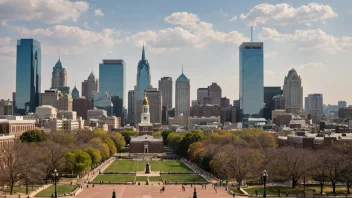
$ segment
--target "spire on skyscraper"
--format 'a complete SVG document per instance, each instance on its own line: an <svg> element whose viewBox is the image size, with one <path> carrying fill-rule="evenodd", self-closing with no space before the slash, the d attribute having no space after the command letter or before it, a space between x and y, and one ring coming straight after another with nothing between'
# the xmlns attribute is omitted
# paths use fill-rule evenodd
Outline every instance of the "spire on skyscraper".
<svg viewBox="0 0 352 198"><path fill-rule="evenodd" d="M144 45L143 43L142 57L142 60L147 60L145 58L145 54Z"/></svg>

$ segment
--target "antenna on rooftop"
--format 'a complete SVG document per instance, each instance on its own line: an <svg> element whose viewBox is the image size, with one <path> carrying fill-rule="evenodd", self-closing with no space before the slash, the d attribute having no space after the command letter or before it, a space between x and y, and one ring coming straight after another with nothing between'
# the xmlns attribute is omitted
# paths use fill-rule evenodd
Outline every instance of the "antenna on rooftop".
<svg viewBox="0 0 352 198"><path fill-rule="evenodd" d="M251 42L253 42L253 26L251 26Z"/></svg>

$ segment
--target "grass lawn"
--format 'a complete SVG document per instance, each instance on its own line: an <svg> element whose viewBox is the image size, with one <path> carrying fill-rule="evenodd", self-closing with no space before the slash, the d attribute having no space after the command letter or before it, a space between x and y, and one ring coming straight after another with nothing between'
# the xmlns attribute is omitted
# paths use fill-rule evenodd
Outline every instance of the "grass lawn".
<svg viewBox="0 0 352 198"><path fill-rule="evenodd" d="M204 182L207 180L204 180L201 176L197 175L165 175L161 176L163 180L163 181L176 182Z"/></svg>
<svg viewBox="0 0 352 198"><path fill-rule="evenodd" d="M266 189L267 194L270 195L277 195L278 193L278 189L280 189L280 193L283 195L286 194L287 191L289 195L296 194L301 194L303 193L303 189L299 188L284 187L272 186L267 186ZM255 192L258 191L258 193L262 195L264 192L263 186L255 186L247 188L243 188L248 194L252 194L255 195Z"/></svg>
<svg viewBox="0 0 352 198"><path fill-rule="evenodd" d="M103 172L127 172L144 171L145 169L146 161L126 160L116 160ZM171 161L151 161L149 162L151 166L151 171L172 172L183 172L181 173L188 172L192 172L192 170L182 163L182 162L174 160L169 160Z"/></svg>
<svg viewBox="0 0 352 198"><path fill-rule="evenodd" d="M162 181L160 176L151 176L150 178L149 176L149 181L152 182L161 182Z"/></svg>
<svg viewBox="0 0 352 198"><path fill-rule="evenodd" d="M70 193L75 190L77 186L75 185L57 185L57 191L58 195L61 195ZM51 197L51 196L54 192L54 185L53 185L48 188L41 191L37 194L36 193L35 197Z"/></svg>
<svg viewBox="0 0 352 198"><path fill-rule="evenodd" d="M13 187L13 191L14 195L16 193L20 193L25 194L26 192L26 187L24 186L18 187L20 186L15 186ZM40 186L33 186L33 190L31 185L30 184L28 187L28 191L29 193L37 189ZM10 191L10 187L6 188L4 191L7 193L11 192Z"/></svg>
<svg viewBox="0 0 352 198"><path fill-rule="evenodd" d="M146 176L137 176L136 179L137 183L138 181L141 182L146 182L148 177Z"/></svg>
<svg viewBox="0 0 352 198"><path fill-rule="evenodd" d="M159 176L149 176L149 180L151 182L161 182L161 177ZM148 177L148 176L137 176L136 179L137 182L146 182Z"/></svg>
<svg viewBox="0 0 352 198"><path fill-rule="evenodd" d="M319 194L320 192L320 186L318 185L307 185L306 187L306 191L310 192L312 192L307 189L309 189L314 190L312 189L316 190L315 193ZM347 187L345 186L336 186L336 190L335 188L337 194L345 194L347 191ZM323 193L327 194L331 194L333 190L331 185L324 185L323 188Z"/></svg>
<svg viewBox="0 0 352 198"><path fill-rule="evenodd" d="M168 161L150 161L151 169L153 171L170 172L183 172L181 173L187 172L191 172L193 171L186 166L186 165L179 161L174 160L170 161L172 160Z"/></svg>
<svg viewBox="0 0 352 198"><path fill-rule="evenodd" d="M236 188L238 187L230 187L230 190L234 192L236 193L234 194L243 194L243 192L242 192L238 189Z"/></svg>
<svg viewBox="0 0 352 198"><path fill-rule="evenodd" d="M103 181L106 183L110 182L108 181L115 182L134 182L135 180L135 176L133 175L114 175L107 174L103 175L99 175L92 181L96 182Z"/></svg>
<svg viewBox="0 0 352 198"><path fill-rule="evenodd" d="M145 163L144 161L128 160L116 160L107 168L106 168L104 172L127 172L144 171L145 169Z"/></svg>

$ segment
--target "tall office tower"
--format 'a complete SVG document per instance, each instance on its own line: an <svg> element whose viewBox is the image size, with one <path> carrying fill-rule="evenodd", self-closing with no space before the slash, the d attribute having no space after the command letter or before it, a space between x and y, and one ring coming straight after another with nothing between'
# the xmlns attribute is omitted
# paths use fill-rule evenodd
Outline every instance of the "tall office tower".
<svg viewBox="0 0 352 198"><path fill-rule="evenodd" d="M172 78L170 77L164 77L159 80L159 91L161 92L162 100L162 106L169 107L167 108L172 108Z"/></svg>
<svg viewBox="0 0 352 198"><path fill-rule="evenodd" d="M13 102L9 100L5 100L1 99L0 102L0 115L13 115Z"/></svg>
<svg viewBox="0 0 352 198"><path fill-rule="evenodd" d="M134 90L129 90L128 95L128 122L132 127L134 124L134 106L135 102L134 97Z"/></svg>
<svg viewBox="0 0 352 198"><path fill-rule="evenodd" d="M272 98L273 104L273 108L274 110L279 109L285 109L285 98L283 94L278 94L280 95L277 95Z"/></svg>
<svg viewBox="0 0 352 198"><path fill-rule="evenodd" d="M146 61L144 46L143 45L142 53L142 57L138 64L137 71L137 83L135 87L134 98L135 102L134 107L134 120L135 124L142 122L140 121L141 117L140 117L143 104L144 97L144 93L147 88L151 88L150 66L147 59Z"/></svg>
<svg viewBox="0 0 352 198"><path fill-rule="evenodd" d="M88 79L83 81L82 84L82 96L86 97L88 100L93 101L94 99L94 97L99 90L99 82L97 78L96 77L92 71L91 73L88 78Z"/></svg>
<svg viewBox="0 0 352 198"><path fill-rule="evenodd" d="M21 39L17 41L16 69L16 85L15 112L21 115L23 115L29 112L35 112L35 108L39 105L39 95L41 91L41 43L33 39Z"/></svg>
<svg viewBox="0 0 352 198"><path fill-rule="evenodd" d="M205 102L204 98L208 98L209 96L209 92L208 88L198 88L197 91L197 100L199 105L204 105L205 103Z"/></svg>
<svg viewBox="0 0 352 198"><path fill-rule="evenodd" d="M157 123L161 124L162 120L162 97L160 92L155 88L149 88L145 90L145 94L148 99L149 103L150 121L150 123Z"/></svg>
<svg viewBox="0 0 352 198"><path fill-rule="evenodd" d="M123 103L125 98L125 61L123 60L103 60L103 63L99 64L99 80L100 78L99 84L99 88L101 92L108 92L109 95L114 105L114 115L118 117L122 116ZM119 99L115 98L118 97Z"/></svg>
<svg viewBox="0 0 352 198"><path fill-rule="evenodd" d="M303 112L303 90L301 77L299 76L298 75L295 69L291 69L288 74L289 75L285 76L283 90L283 94L285 98L285 108L287 112L292 113L298 113Z"/></svg>
<svg viewBox="0 0 352 198"><path fill-rule="evenodd" d="M168 111L171 107L172 109L172 91L173 93L172 84L172 78L170 77L164 77L159 80L159 90L161 94L162 98L162 124L165 125L167 124L168 116Z"/></svg>
<svg viewBox="0 0 352 198"><path fill-rule="evenodd" d="M264 68L263 53L264 51L262 42L245 42L240 45L239 50L239 71L240 75L239 84L240 108L244 117L248 117L249 115L260 116L260 112L264 105L264 83L263 66Z"/></svg>
<svg viewBox="0 0 352 198"><path fill-rule="evenodd" d="M66 70L62 65L60 58L59 59L53 68L52 75L51 89L58 89L60 87L66 87L67 85L67 74Z"/></svg>
<svg viewBox="0 0 352 198"><path fill-rule="evenodd" d="M346 108L347 106L347 102L345 101L338 101L338 107L341 108Z"/></svg>
<svg viewBox="0 0 352 198"><path fill-rule="evenodd" d="M185 116L189 116L190 114L190 81L184 74L182 69L182 74L177 78L176 83L176 90L175 109L175 115L178 115L182 114Z"/></svg>
<svg viewBox="0 0 352 198"><path fill-rule="evenodd" d="M317 112L318 119L319 118L320 118L324 115L323 110L323 95L321 94L309 94L308 97L305 97L305 112L309 114L311 114L312 111Z"/></svg>
<svg viewBox="0 0 352 198"><path fill-rule="evenodd" d="M45 92L44 93L40 93L40 106L45 105L50 105L60 110L72 111L73 100L71 95L69 94L63 93L58 90L54 90L45 90Z"/></svg>
<svg viewBox="0 0 352 198"><path fill-rule="evenodd" d="M71 93L73 99L80 98L79 92L77 88L76 89L76 85L72 91L72 95Z"/></svg>
<svg viewBox="0 0 352 198"><path fill-rule="evenodd" d="M209 95L210 101L211 99L211 104L219 106L221 105L221 101L222 91L220 86L216 83L212 83L212 85L208 86Z"/></svg>
<svg viewBox="0 0 352 198"><path fill-rule="evenodd" d="M108 116L112 116L113 114L113 103L111 102L111 98L109 97L107 92L103 93L104 92L99 92L95 95L94 100L94 108L101 109L102 109L106 111Z"/></svg>

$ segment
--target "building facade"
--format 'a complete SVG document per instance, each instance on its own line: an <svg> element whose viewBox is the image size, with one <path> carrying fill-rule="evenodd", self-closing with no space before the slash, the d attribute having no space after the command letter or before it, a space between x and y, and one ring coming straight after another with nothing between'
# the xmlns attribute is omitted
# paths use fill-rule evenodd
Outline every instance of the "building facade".
<svg viewBox="0 0 352 198"><path fill-rule="evenodd" d="M76 85L73 89L71 94L73 99L77 99L81 97L80 96L78 89L77 90Z"/></svg>
<svg viewBox="0 0 352 198"><path fill-rule="evenodd" d="M274 96L283 94L283 90L279 86L276 86L272 87L264 87L264 103L266 103L270 102L273 98Z"/></svg>
<svg viewBox="0 0 352 198"><path fill-rule="evenodd" d="M149 88L145 90L146 97L148 98L149 104L150 118L150 122L153 124L157 123L161 124L162 120L162 97L160 92L155 88Z"/></svg>
<svg viewBox="0 0 352 198"><path fill-rule="evenodd" d="M314 110L314 112L317 112L317 117L318 119L324 116L323 107L323 95L321 94L310 94L306 97L305 98L305 112L309 114L310 111Z"/></svg>
<svg viewBox="0 0 352 198"><path fill-rule="evenodd" d="M67 85L67 74L66 70L62 65L60 58L59 59L53 68L52 75L51 89L57 89L61 87L66 87Z"/></svg>
<svg viewBox="0 0 352 198"><path fill-rule="evenodd" d="M92 119L100 119L106 117L107 117L107 111L103 109L91 109L93 110L88 110L87 115L87 120L90 121Z"/></svg>
<svg viewBox="0 0 352 198"><path fill-rule="evenodd" d="M199 105L207 104L206 102L205 104L204 98L208 98L209 96L209 92L208 88L198 88L197 91L197 100Z"/></svg>
<svg viewBox="0 0 352 198"><path fill-rule="evenodd" d="M83 97L84 98L77 98L73 99L73 111L75 111L77 112L77 116L79 116L83 118L85 120L87 120L87 113L90 108L90 103L88 99Z"/></svg>
<svg viewBox="0 0 352 198"><path fill-rule="evenodd" d="M72 104L73 100L71 95L69 94L61 93L60 91L53 89L55 90L45 90L45 93L41 93L40 96L40 106L45 105L50 105L60 110L72 111Z"/></svg>
<svg viewBox="0 0 352 198"><path fill-rule="evenodd" d="M222 91L220 86L216 83L212 83L212 85L208 86L209 96L211 103L211 104L215 105L220 106L221 104Z"/></svg>
<svg viewBox="0 0 352 198"><path fill-rule="evenodd" d="M82 96L86 98L90 101L94 100L94 97L99 90L99 82L94 73L92 71L87 80L84 80L84 82L82 82Z"/></svg>
<svg viewBox="0 0 352 198"><path fill-rule="evenodd" d="M110 116L114 115L113 112L113 104L110 97L109 97L107 92L103 93L101 92L99 92L95 95L94 100L94 108L106 110L108 116Z"/></svg>
<svg viewBox="0 0 352 198"><path fill-rule="evenodd" d="M295 69L291 69L288 74L289 75L285 76L283 90L283 94L285 98L285 108L288 112L297 113L303 112L303 93L302 80L300 76L297 73Z"/></svg>
<svg viewBox="0 0 352 198"><path fill-rule="evenodd" d="M15 112L21 115L24 115L29 112L35 112L35 108L39 105L39 95L41 91L41 43L33 39L21 39L17 41L16 69L16 95Z"/></svg>
<svg viewBox="0 0 352 198"><path fill-rule="evenodd" d="M57 116L58 119L66 119L73 120L77 120L77 112L73 111L69 111L62 110L58 111Z"/></svg>
<svg viewBox="0 0 352 198"><path fill-rule="evenodd" d="M176 83L176 90L175 109L175 114L178 115L182 114L185 116L189 116L190 112L190 81L184 74L182 69L182 74L177 78Z"/></svg>
<svg viewBox="0 0 352 198"><path fill-rule="evenodd" d="M221 114L221 110L220 106L207 104L205 105L196 105L191 107L190 112L190 116L201 116L201 117L220 116Z"/></svg>
<svg viewBox="0 0 352 198"><path fill-rule="evenodd" d="M108 92L108 93L110 97L116 96L120 97L118 101L114 100L116 102L121 102L122 100L122 105L114 105L115 110L114 113L115 116L121 117L122 114L123 104L125 100L125 79L126 81L125 72L125 61L120 59L111 59L109 60L103 60L103 63L99 64L99 87L100 91L104 92Z"/></svg>
<svg viewBox="0 0 352 198"><path fill-rule="evenodd" d="M228 97L223 97L222 99L221 97L221 102L220 107L226 107L230 106L230 99L226 98Z"/></svg>
<svg viewBox="0 0 352 198"><path fill-rule="evenodd" d="M260 113L264 105L264 64L263 57L264 51L262 42L245 42L240 45L239 50L239 71L240 75L239 86L240 108L242 110L242 114L246 117L250 115L255 116L260 116Z"/></svg>
<svg viewBox="0 0 352 198"><path fill-rule="evenodd" d="M162 98L162 106L164 106L168 108L172 108L172 104L173 100L172 101L173 95L173 91L172 86L173 88L172 78L170 77L164 77L159 80L159 90L161 94Z"/></svg>
<svg viewBox="0 0 352 198"><path fill-rule="evenodd" d="M32 130L36 129L35 125L36 121L34 120L24 120L22 116L13 116L6 120L0 120L0 135L15 135L16 138L19 138L22 134L24 132L28 130Z"/></svg>
<svg viewBox="0 0 352 198"><path fill-rule="evenodd" d="M347 106L347 102L345 101L338 101L338 108L346 108Z"/></svg>
<svg viewBox="0 0 352 198"><path fill-rule="evenodd" d="M226 122L236 123L236 118L237 120L236 116L237 112L236 111L236 107L232 106L228 106L226 107L221 107L220 121L223 125Z"/></svg>
<svg viewBox="0 0 352 198"><path fill-rule="evenodd" d="M135 122L134 121L134 109L135 111L134 107L135 105L134 94L134 90L129 90L128 95L128 123L133 126Z"/></svg>
<svg viewBox="0 0 352 198"><path fill-rule="evenodd" d="M9 100L2 100L4 99L0 100L0 115L13 115L13 102Z"/></svg>
<svg viewBox="0 0 352 198"><path fill-rule="evenodd" d="M45 119L52 119L57 118L57 109L54 107L50 105L44 105L36 107L36 109L35 113L37 117L40 121L43 121Z"/></svg>

